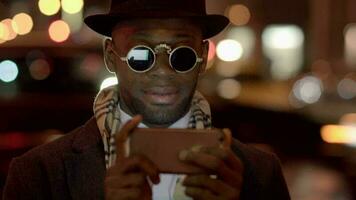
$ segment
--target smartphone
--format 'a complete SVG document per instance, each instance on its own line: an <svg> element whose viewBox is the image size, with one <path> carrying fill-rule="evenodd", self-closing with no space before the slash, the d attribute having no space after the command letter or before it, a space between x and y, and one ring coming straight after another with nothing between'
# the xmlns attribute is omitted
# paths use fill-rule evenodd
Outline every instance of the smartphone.
<svg viewBox="0 0 356 200"><path fill-rule="evenodd" d="M128 155L140 154L145 156L155 163L158 167L161 173L188 174L204 173L205 171L193 165L182 162L179 158L179 154L182 150L189 149L194 146L198 145L210 147L223 146L225 139L224 132L220 129L175 129L153 128L136 128L130 136L128 143L129 144L128 151Z"/></svg>

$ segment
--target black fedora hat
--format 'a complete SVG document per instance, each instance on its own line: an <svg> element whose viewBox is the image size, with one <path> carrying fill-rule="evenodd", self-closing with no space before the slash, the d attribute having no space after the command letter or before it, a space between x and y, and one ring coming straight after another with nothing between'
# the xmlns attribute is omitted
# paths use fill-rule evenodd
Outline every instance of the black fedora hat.
<svg viewBox="0 0 356 200"><path fill-rule="evenodd" d="M210 38L223 30L229 23L229 19L222 15L208 15L206 12L205 0L112 0L109 13L107 14L99 14L86 17L84 21L93 30L103 35L111 37L113 27L119 22L123 20L142 18L187 18L192 20L201 26L204 39Z"/></svg>

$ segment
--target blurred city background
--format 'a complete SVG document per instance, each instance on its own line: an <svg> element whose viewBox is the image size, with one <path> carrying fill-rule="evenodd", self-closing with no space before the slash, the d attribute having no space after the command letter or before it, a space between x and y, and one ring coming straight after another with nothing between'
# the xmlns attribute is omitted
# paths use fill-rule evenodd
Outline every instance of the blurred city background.
<svg viewBox="0 0 356 200"><path fill-rule="evenodd" d="M274 152L280 157L287 182L293 199L307 200L318 199L355 199L356 190L356 0L216 0L207 0L208 13L219 13L228 16L232 23L224 32L209 40L210 48L207 73L201 78L199 89L210 101L213 113L213 124L217 127L227 127L231 129L235 138L266 151ZM110 1L79 0L0 0L0 193L5 181L9 163L13 157L20 155L34 147L59 137L82 124L92 116L92 103L97 92L102 88L115 83L115 79L105 68L102 53L102 37L90 30L83 23L83 17L93 14L106 12Z"/></svg>

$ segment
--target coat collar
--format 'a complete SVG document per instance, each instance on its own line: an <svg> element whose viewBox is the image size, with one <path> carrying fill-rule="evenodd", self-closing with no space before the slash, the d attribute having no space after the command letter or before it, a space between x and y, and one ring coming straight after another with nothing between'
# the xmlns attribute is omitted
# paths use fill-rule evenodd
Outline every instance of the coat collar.
<svg viewBox="0 0 356 200"><path fill-rule="evenodd" d="M74 200L78 199L103 199L104 195L104 179L106 170L105 167L103 146L101 140L100 134L96 124L95 118L92 118L83 126L79 128L78 132L74 136L72 146L73 151L65 156L65 165L67 178L67 182L71 195Z"/></svg>
<svg viewBox="0 0 356 200"><path fill-rule="evenodd" d="M72 148L75 153L81 153L94 146L102 145L102 142L100 132L96 123L96 121L95 117L93 117L87 121L83 126L79 128L77 135L76 133L73 139Z"/></svg>

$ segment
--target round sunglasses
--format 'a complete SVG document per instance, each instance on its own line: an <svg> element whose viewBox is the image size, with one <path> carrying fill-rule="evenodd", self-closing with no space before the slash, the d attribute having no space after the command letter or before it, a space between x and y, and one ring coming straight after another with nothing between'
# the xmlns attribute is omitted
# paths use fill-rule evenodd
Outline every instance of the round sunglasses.
<svg viewBox="0 0 356 200"><path fill-rule="evenodd" d="M199 58L195 50L188 46L179 46L173 49L169 45L165 44L159 44L153 49L148 46L144 45L138 45L133 47L128 53L126 57L120 57L116 51L112 49L115 55L119 57L123 61L125 61L132 71L139 73L143 73L148 71L154 67L156 60L156 55L162 47L166 52L169 56L169 63L172 69L179 73L186 73L194 69L197 64L203 62L203 58Z"/></svg>

